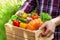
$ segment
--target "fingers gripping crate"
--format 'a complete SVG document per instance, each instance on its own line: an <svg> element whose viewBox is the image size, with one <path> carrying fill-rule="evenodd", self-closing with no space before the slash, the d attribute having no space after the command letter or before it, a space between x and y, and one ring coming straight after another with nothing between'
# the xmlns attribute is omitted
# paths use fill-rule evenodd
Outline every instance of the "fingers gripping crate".
<svg viewBox="0 0 60 40"><path fill-rule="evenodd" d="M38 37L42 31L40 30L33 31L27 30L20 28L14 26L8 23L5 25L6 33L7 38L6 36L7 40L52 40L54 36L54 34L49 37Z"/></svg>

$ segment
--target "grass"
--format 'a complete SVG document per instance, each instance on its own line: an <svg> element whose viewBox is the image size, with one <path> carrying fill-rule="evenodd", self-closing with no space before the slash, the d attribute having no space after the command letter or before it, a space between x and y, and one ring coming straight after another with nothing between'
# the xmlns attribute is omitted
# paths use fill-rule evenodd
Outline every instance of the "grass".
<svg viewBox="0 0 60 40"><path fill-rule="evenodd" d="M20 8L25 0L24 1L20 0L0 0L0 40L6 40L6 34L4 26L5 23L7 23L11 16L17 12L19 8L19 6ZM21 3L22 3L22 4L21 5Z"/></svg>

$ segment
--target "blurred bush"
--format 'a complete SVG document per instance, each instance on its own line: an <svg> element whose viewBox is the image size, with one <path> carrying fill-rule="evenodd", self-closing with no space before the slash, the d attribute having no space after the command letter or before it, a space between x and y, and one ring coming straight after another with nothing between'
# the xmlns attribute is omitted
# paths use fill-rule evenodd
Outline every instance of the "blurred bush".
<svg viewBox="0 0 60 40"><path fill-rule="evenodd" d="M6 40L5 32L4 25L7 21L8 23L8 21L12 15L16 13L21 6L22 6L25 1L26 0L0 0L0 40Z"/></svg>

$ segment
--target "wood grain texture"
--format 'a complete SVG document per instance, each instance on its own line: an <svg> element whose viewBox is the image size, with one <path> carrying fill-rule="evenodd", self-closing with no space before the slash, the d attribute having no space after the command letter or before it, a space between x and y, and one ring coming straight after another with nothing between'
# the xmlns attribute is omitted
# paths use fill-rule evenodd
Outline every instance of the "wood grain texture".
<svg viewBox="0 0 60 40"><path fill-rule="evenodd" d="M54 38L54 34L49 37L40 37L42 36L38 37L42 31L40 30L32 31L23 29L23 28L16 27L14 26L9 25L11 24L6 24L5 26L7 38L7 40L9 39L10 40L14 39L12 40L52 40Z"/></svg>

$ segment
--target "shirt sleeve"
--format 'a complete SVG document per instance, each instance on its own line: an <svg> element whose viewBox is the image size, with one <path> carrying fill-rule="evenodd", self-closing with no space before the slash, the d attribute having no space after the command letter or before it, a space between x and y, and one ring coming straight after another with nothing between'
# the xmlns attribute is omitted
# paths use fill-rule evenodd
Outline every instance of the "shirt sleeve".
<svg viewBox="0 0 60 40"><path fill-rule="evenodd" d="M21 6L20 10L24 10L24 12L29 13L35 9L37 4L36 1L37 0L26 0L22 7Z"/></svg>

